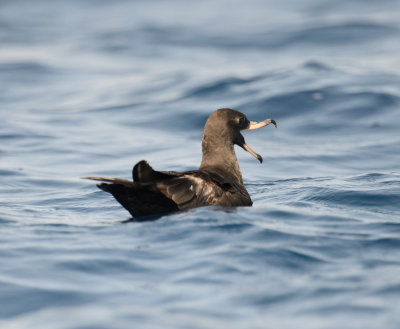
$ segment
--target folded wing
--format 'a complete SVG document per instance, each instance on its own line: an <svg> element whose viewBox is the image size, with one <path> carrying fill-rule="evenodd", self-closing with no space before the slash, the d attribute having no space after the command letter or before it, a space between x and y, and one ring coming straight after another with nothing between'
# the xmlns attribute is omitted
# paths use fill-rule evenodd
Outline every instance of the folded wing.
<svg viewBox="0 0 400 329"><path fill-rule="evenodd" d="M222 197L227 193L232 193L232 187L228 184L224 183L219 177L211 177L208 173L200 171L190 171L181 173L173 172L164 172L154 171L145 161L141 161L133 168L133 177L134 181L124 179L107 177L84 177L87 179L102 181L103 183L96 185L101 189L113 195L116 200L135 217L140 216L178 211L195 207L219 204Z"/></svg>

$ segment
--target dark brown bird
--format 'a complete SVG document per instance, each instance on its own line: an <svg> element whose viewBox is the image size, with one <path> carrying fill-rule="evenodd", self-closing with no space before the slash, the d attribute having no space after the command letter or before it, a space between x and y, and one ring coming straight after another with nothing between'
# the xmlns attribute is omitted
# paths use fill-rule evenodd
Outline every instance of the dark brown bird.
<svg viewBox="0 0 400 329"><path fill-rule="evenodd" d="M252 201L243 183L242 176L234 150L234 144L238 145L251 154L262 163L263 159L247 145L240 131L257 129L272 123L277 127L275 120L267 119L259 123L249 121L245 115L235 110L225 108L214 111L209 117L204 128L202 140L202 161L199 169L185 172L161 171L156 171L144 160L137 163L133 169L133 181L118 178L98 177L83 177L87 179L108 182L97 185L100 189L112 194L117 201L134 217L179 211L197 207L213 205L224 206L252 206Z"/></svg>

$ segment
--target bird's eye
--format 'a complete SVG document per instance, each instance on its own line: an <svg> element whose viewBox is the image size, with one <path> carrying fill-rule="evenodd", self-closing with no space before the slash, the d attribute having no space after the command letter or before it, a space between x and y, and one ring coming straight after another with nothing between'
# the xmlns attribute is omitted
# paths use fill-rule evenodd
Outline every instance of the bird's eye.
<svg viewBox="0 0 400 329"><path fill-rule="evenodd" d="M238 118L238 125L241 127L245 125L246 124L246 120L245 118L241 116L241 117Z"/></svg>

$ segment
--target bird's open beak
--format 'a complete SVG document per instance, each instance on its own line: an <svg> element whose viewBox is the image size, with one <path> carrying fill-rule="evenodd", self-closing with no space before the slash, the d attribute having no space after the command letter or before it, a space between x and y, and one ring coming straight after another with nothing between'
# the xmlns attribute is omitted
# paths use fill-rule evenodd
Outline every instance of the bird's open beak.
<svg viewBox="0 0 400 329"><path fill-rule="evenodd" d="M253 150L250 147L245 141L242 146L244 150L245 150L251 154L262 163L263 161L263 160L262 156L258 154Z"/></svg>
<svg viewBox="0 0 400 329"><path fill-rule="evenodd" d="M277 129L277 125L274 119L267 119L265 120L260 122L256 122L250 121L249 127L246 129L244 130L252 130L264 127L270 124L271 122ZM245 141L242 146L244 150L245 150L251 154L262 163L264 161L263 160L262 156L258 154L253 150L250 147Z"/></svg>

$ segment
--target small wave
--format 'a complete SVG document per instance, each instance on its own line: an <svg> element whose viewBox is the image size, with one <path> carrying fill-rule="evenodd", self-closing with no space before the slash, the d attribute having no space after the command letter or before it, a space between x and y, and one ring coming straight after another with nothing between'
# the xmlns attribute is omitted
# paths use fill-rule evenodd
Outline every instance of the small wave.
<svg viewBox="0 0 400 329"><path fill-rule="evenodd" d="M26 175L21 168L18 168L14 169L0 169L0 176L6 177L19 176L24 176Z"/></svg>
<svg viewBox="0 0 400 329"><path fill-rule="evenodd" d="M312 61L307 61L303 66L304 68L316 71L330 71L334 69L330 66L320 61L310 60Z"/></svg>
<svg viewBox="0 0 400 329"><path fill-rule="evenodd" d="M81 273L94 273L108 275L115 273L129 272L136 273L144 273L148 271L146 267L139 264L139 262L135 262L130 259L117 259L113 258L111 259L101 258L97 259L89 258L91 259L60 260L57 264L57 269L64 272L66 271L73 272L77 271Z"/></svg>
<svg viewBox="0 0 400 329"><path fill-rule="evenodd" d="M346 44L352 44L367 41L369 42L374 39L381 39L390 36L397 31L394 27L369 21L361 21L359 22L351 22L313 27L296 32L286 41L287 44L300 43L309 43L329 45Z"/></svg>
<svg viewBox="0 0 400 329"><path fill-rule="evenodd" d="M200 31L189 27L183 28L177 24L166 25L154 24L136 28L101 34L92 42L95 47L110 52L120 52L139 51L133 46L139 42L155 46L164 45L170 45L198 48L215 48L228 50L233 48L248 49L274 49L288 47L302 43L328 46L345 45L364 42L377 41L393 36L398 30L394 26L382 24L371 21L351 21L334 24L319 25L306 28L273 30L268 29L249 32L237 31L234 35L221 32L217 33L213 30L204 29Z"/></svg>
<svg viewBox="0 0 400 329"><path fill-rule="evenodd" d="M0 62L0 72L5 73L20 74L48 74L53 73L53 71L50 67L50 66L42 64L43 63L33 62Z"/></svg>
<svg viewBox="0 0 400 329"><path fill-rule="evenodd" d="M312 267L319 266L326 263L326 261L319 257L309 252L297 250L285 249L282 247L262 247L252 246L252 249L240 251L240 258L246 258L254 261L255 259L260 263L276 269L285 269L289 271L304 271Z"/></svg>
<svg viewBox="0 0 400 329"><path fill-rule="evenodd" d="M326 188L313 188L311 193L302 200L349 206L371 209L379 209L379 208L396 210L400 204L400 196L398 193L394 193L385 189L381 189L377 188L372 191L368 190L350 190Z"/></svg>
<svg viewBox="0 0 400 329"><path fill-rule="evenodd" d="M369 239L365 241L364 242L363 244L365 248L370 248L376 250L377 248L381 248L387 252L392 249L397 250L400 248L400 238L388 237L381 237L379 238ZM396 264L400 264L400 260L399 262Z"/></svg>
<svg viewBox="0 0 400 329"><path fill-rule="evenodd" d="M207 96L208 97L217 94L221 97L221 93L227 92L233 87L239 85L244 85L255 81L259 79L258 75L257 77L246 79L234 77L224 78L224 79L201 86L193 88L189 91L188 91L184 97L203 97Z"/></svg>
<svg viewBox="0 0 400 329"><path fill-rule="evenodd" d="M392 93L373 91L353 92L344 90L335 86L328 86L317 89L313 89L294 91L266 97L243 104L239 107L246 113L253 113L267 110L269 116L289 127L291 133L295 133L297 137L302 136L319 135L323 137L335 135L351 134L356 130L361 134L370 134L371 128L377 129L379 133L384 133L383 128L398 130L398 124L391 119L398 116L397 111L400 101L400 97Z"/></svg>
<svg viewBox="0 0 400 329"><path fill-rule="evenodd" d="M335 90L331 88L325 88L323 89L318 89L304 90L281 94L254 101L241 105L241 108L257 109L262 108L267 109L271 117L278 118L281 120L288 118L302 116L309 113L313 113L321 108L323 104L320 99L316 99L315 95L323 95L325 103L334 97Z"/></svg>

